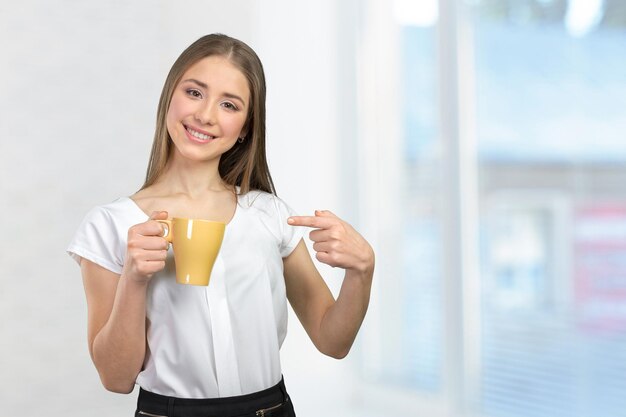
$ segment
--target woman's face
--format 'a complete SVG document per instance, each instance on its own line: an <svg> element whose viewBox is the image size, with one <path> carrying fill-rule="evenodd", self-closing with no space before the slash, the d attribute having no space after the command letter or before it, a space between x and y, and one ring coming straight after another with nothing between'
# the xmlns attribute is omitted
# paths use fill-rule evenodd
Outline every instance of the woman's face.
<svg viewBox="0 0 626 417"><path fill-rule="evenodd" d="M166 119L167 129L174 143L176 156L199 162L214 160L233 147L239 137L246 135L243 129L248 112L250 93L247 81L244 75L226 59L221 56L210 56L195 63L185 72L173 93Z"/></svg>

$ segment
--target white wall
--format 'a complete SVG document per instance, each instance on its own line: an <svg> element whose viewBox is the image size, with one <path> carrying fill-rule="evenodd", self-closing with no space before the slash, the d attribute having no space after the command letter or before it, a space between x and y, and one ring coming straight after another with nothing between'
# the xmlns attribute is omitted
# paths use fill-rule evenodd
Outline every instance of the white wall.
<svg viewBox="0 0 626 417"><path fill-rule="evenodd" d="M0 402L5 416L92 416L131 415L136 397L107 393L101 386L86 347L86 305L78 268L63 250L88 208L134 192L142 182L152 139L157 101L166 74L177 55L190 43L205 33L223 32L248 42L262 56L268 80L268 156L279 195L304 214L321 207L340 213L338 143L339 139L337 60L334 38L336 24L332 0L297 3L276 0L223 2L154 0L90 2L32 0L0 4L0 207L4 239L0 239ZM284 371L300 416L329 415L328 406L338 407L338 415L349 415L351 393L345 384L352 378L353 359L337 362L316 352L293 315L283 353ZM335 291L339 283L338 272L322 267Z"/></svg>

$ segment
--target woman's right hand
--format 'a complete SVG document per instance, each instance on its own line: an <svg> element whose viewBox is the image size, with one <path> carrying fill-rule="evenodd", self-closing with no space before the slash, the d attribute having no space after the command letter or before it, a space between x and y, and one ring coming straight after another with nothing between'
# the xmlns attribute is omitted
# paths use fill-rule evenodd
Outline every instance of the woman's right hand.
<svg viewBox="0 0 626 417"><path fill-rule="evenodd" d="M164 220L168 218L168 213L165 211L155 211L146 222L132 226L128 231L127 252L122 274L133 281L140 283L147 283L155 273L164 269L169 244L165 238L163 238L164 229L163 225L155 220Z"/></svg>

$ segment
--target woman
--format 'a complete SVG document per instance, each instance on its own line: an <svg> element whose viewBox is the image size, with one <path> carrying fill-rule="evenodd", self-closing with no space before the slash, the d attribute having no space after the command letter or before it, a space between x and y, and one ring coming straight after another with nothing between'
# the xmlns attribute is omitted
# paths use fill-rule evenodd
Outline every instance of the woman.
<svg viewBox="0 0 626 417"><path fill-rule="evenodd" d="M219 33L200 38L183 52L171 68L160 98L155 136L145 184L136 194L93 209L83 221L67 251L80 263L88 306L88 339L90 353L105 388L113 392L130 393L136 383L141 387L136 415L179 416L295 416L294 410L282 379L279 350L287 331L287 299L316 347L324 354L342 359L349 351L367 310L374 266L374 254L369 244L349 225L330 212L317 210L314 216L297 216L275 193L265 154L265 81L262 65L254 51L242 42ZM200 218L226 222L226 233L207 288L175 284L172 255L159 221L172 217ZM312 262L303 238L304 226L315 229L309 234L318 260L346 271L340 294L336 301Z"/></svg>

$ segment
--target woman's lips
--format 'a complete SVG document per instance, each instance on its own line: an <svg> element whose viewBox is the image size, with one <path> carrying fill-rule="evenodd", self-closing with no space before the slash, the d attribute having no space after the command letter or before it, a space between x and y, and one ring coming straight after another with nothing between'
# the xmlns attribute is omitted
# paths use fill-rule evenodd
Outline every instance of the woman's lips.
<svg viewBox="0 0 626 417"><path fill-rule="evenodd" d="M207 143L215 139L215 136L211 135L207 132L202 131L188 126L184 126L188 137L193 141L199 143Z"/></svg>

